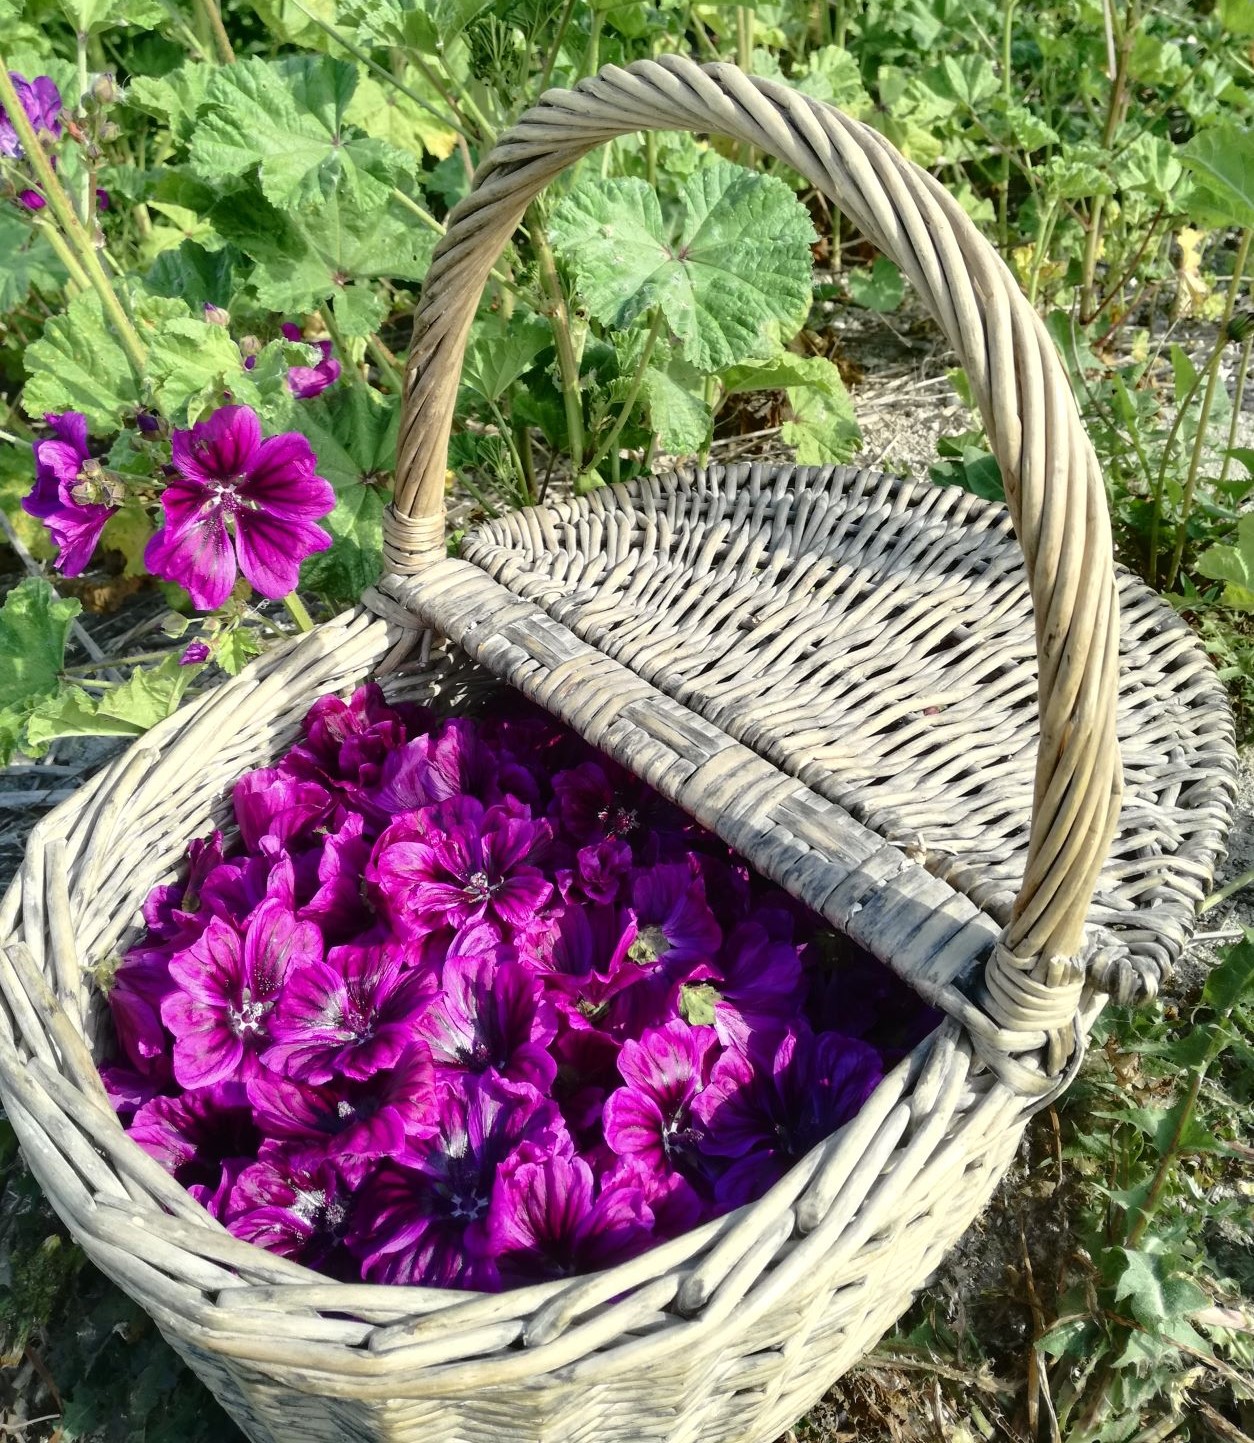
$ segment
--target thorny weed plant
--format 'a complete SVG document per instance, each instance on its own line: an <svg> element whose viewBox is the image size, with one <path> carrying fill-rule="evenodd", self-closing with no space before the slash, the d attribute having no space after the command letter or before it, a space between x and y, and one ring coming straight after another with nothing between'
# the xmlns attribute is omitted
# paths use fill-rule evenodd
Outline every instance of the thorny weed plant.
<svg viewBox="0 0 1254 1443"><path fill-rule="evenodd" d="M88 503L110 507L96 560L124 587L142 582L172 431L189 428L231 398L254 409L268 433L302 432L336 493L329 549L306 560L298 589L315 609L351 600L377 572L407 328L432 247L491 141L549 85L569 85L603 64L680 51L785 80L870 122L940 179L995 242L1044 316L1067 362L1106 477L1120 556L1195 622L1244 716L1254 701L1254 459L1240 428L1251 343L1248 277L1254 210L1254 9L1247 0L1147 5L1138 0L848 0L806 5L410 0L0 0L0 72L51 78L62 100L58 131L0 147L0 508L18 546L42 564L54 555L42 528L21 510L46 412L83 414L92 434ZM588 157L533 207L490 282L473 333L450 462L469 518L542 497L558 483L585 490L754 427L765 396L782 444L803 461L848 460L860 439L825 320L832 307L888 316L905 304L902 277L816 195L764 158L686 135L625 138ZM1067 1225L1050 1267L1025 1257L1013 1283L1026 1343L1012 1358L997 1327L973 1339L926 1320L892 1345L940 1359L973 1351L1012 1380L988 1407L967 1399L970 1436L1021 1440L1230 1439L1251 1434L1248 1197L1239 1120L1254 1076L1247 941L1211 983L1193 1025L1114 1015L1056 1129L1035 1133ZM61 1438L224 1438L227 1430L131 1306L93 1277L44 1211L5 1131L0 1316L8 1359L44 1378ZM187 666L162 651L109 659L120 683L65 655L78 602L35 579L13 589L0 615L0 754L35 754L67 734L137 735L222 671L233 673L288 626L242 585L207 615L167 584L165 630L189 641ZM977 428L945 444L937 478L997 497L1002 481ZM296 395L289 377L334 357L340 376L318 394ZM694 304L682 315L667 304L663 282L679 272ZM292 593L291 622L307 625L306 605Z"/></svg>

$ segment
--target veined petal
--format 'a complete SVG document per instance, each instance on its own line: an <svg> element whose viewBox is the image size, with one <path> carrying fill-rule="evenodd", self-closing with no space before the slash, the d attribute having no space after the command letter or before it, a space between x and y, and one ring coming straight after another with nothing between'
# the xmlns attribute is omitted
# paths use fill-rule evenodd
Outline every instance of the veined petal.
<svg viewBox="0 0 1254 1443"><path fill-rule="evenodd" d="M249 472L254 458L261 444L261 429L259 419L249 407L229 406L220 408L189 431L175 430L172 434L172 456L175 467L186 477L208 487L218 482L236 480Z"/></svg>
<svg viewBox="0 0 1254 1443"><path fill-rule="evenodd" d="M186 588L196 609L209 611L221 606L230 594L237 574L235 555L222 517L215 513L206 516L185 529L175 530L166 527L156 533L145 548L145 563L150 571L161 578L179 583Z"/></svg>
<svg viewBox="0 0 1254 1443"><path fill-rule="evenodd" d="M236 549L242 573L262 595L275 599L285 596L295 588L299 577L300 564L308 555L325 550L331 545L331 537L320 528L304 521L293 521L256 512L240 511L236 516Z"/></svg>

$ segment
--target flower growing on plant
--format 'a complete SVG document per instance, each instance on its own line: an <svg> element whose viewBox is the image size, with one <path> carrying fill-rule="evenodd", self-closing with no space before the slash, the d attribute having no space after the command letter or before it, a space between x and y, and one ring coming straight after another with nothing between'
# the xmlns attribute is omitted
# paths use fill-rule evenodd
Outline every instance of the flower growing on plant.
<svg viewBox="0 0 1254 1443"><path fill-rule="evenodd" d="M18 72L9 72L10 77L22 107L36 134L59 138L62 130L60 118L62 103L60 92L50 77L41 75L29 82ZM25 153L12 120L4 108L0 105L0 157L21 160ZM29 210L41 210L46 204L44 197L36 190L28 188L18 193L18 201Z"/></svg>
<svg viewBox="0 0 1254 1443"><path fill-rule="evenodd" d="M32 491L22 501L23 510L44 522L58 550L57 565L64 576L77 576L86 568L114 508L99 498L106 494L97 474L101 470L89 453L86 417L77 411L44 417L53 437L33 443L36 477ZM0 145L3 141L3 124L0 120Z"/></svg>
<svg viewBox="0 0 1254 1443"><path fill-rule="evenodd" d="M314 523L332 510L336 501L330 483L316 474L317 461L306 437L292 431L263 439L258 415L246 406L223 407L190 429L172 432L174 474L160 497L165 523L145 548L145 563L156 576L184 585L197 609L214 610L228 598L239 570L263 597L280 598L294 590L302 560L331 546L331 537Z"/></svg>
<svg viewBox="0 0 1254 1443"><path fill-rule="evenodd" d="M287 380L289 389L297 399L307 399L318 395L337 380L341 373L340 363L332 356L332 342L326 338L307 343L316 347L319 352L320 360L313 366L294 366L289 369ZM290 341L300 342L304 340L300 327L292 323L284 323L281 328L283 336Z"/></svg>

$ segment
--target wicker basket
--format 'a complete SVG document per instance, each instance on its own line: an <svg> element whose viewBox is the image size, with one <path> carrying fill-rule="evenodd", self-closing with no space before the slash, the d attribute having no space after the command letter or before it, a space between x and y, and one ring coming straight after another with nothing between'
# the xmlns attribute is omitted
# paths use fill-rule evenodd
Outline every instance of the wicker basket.
<svg viewBox="0 0 1254 1443"><path fill-rule="evenodd" d="M436 253L416 323L384 585L363 607L278 650L153 731L35 829L22 874L0 909L0 1094L34 1172L90 1257L137 1300L257 1443L302 1440L737 1440L773 1440L881 1335L978 1211L1014 1154L1027 1117L1075 1073L1088 1027L1107 996L1151 997L1185 942L1226 832L1234 763L1230 720L1217 682L1187 628L1136 581L1114 575L1102 479L1048 335L1000 262L951 197L871 129L782 86L674 58L606 71L569 92L549 92L487 159ZM496 677L525 692L647 780L912 983L947 1021L879 1086L859 1116L795 1167L764 1199L603 1274L491 1296L334 1283L234 1239L121 1132L94 1068L108 1029L92 970L136 937L141 898L178 865L187 841L223 819L232 779L288 747L310 702L368 677L453 707ZM905 271L965 367L1008 486L1009 511L952 491L855 470L762 465L693 470L510 516L469 536L460 560L445 559L441 514L447 446L462 353L483 282L531 197L578 156L618 134L665 127L718 133L789 161ZM442 664L427 666L432 631L456 643Z"/></svg>

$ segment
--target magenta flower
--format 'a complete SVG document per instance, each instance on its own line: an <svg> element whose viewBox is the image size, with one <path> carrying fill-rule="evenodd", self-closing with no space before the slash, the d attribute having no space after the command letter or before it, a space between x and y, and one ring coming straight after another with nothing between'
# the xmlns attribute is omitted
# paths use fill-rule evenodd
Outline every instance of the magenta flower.
<svg viewBox="0 0 1254 1443"><path fill-rule="evenodd" d="M695 867L682 864L665 864L637 871L632 884L632 908L636 915L638 930L630 955L642 968L661 963L675 975L688 971L696 964L713 958L720 945L721 932L706 899L701 876Z"/></svg>
<svg viewBox="0 0 1254 1443"><path fill-rule="evenodd" d="M54 437L33 443L36 474L35 485L21 503L25 512L43 521L58 549L57 566L65 576L78 576L87 566L113 510L112 506L80 498L93 492L91 478L83 473L91 459L88 447L86 418L76 411L44 417ZM0 147L3 141L3 111L0 111Z"/></svg>
<svg viewBox="0 0 1254 1443"><path fill-rule="evenodd" d="M693 1099L693 1111L705 1128L699 1146L707 1156L729 1160L730 1165L718 1182L715 1193L720 1202L731 1207L758 1197L797 1161L856 1114L883 1076L880 1055L864 1042L829 1032L816 1037L806 1024L791 1025L773 1052L757 1051L751 1057L728 1049L716 1063L708 1086Z"/></svg>
<svg viewBox="0 0 1254 1443"><path fill-rule="evenodd" d="M9 72L20 103L37 135L46 134L56 139L62 132L60 117L62 102L58 88L49 76L40 76L29 82L19 73ZM16 159L24 158L25 153L12 120L4 108L0 105L0 156ZM19 193L18 201L28 209L36 211L45 207L45 198L35 189L26 189Z"/></svg>
<svg viewBox="0 0 1254 1443"><path fill-rule="evenodd" d="M429 971L407 968L404 951L396 944L373 946L346 945L330 949L325 960L308 961L292 976L269 1027L274 1043L264 1054L265 1065L301 1081L321 1085L338 1078L362 1081L398 1063L435 991L435 978Z"/></svg>
<svg viewBox="0 0 1254 1443"><path fill-rule="evenodd" d="M492 1212L492 1244L498 1253L501 1272L514 1282L566 1277L608 1267L641 1252L651 1244L653 1217L642 1190L628 1179L602 1187L595 1196L593 1172L584 1158L556 1156L499 1169Z"/></svg>
<svg viewBox="0 0 1254 1443"><path fill-rule="evenodd" d="M186 938L185 945L202 931L208 917L201 917L202 891L205 883L223 861L223 840L221 832L215 831L206 839L192 839L188 846L186 881L155 887L143 904L143 915L152 941L163 942Z"/></svg>
<svg viewBox="0 0 1254 1443"><path fill-rule="evenodd" d="M243 939L233 927L214 917L200 940L170 960L170 974L178 988L161 1002L161 1018L174 1035L174 1077L182 1087L203 1088L237 1075L246 1056L253 1057L270 1043L274 1008L290 970L302 971L321 964L322 942L316 927L296 920L281 903L270 899L259 906L250 919Z"/></svg>
<svg viewBox="0 0 1254 1443"><path fill-rule="evenodd" d="M639 825L639 816L632 793L637 783L607 760L599 762L584 762L568 771L558 773L553 779L554 811L563 828L583 846L614 837L630 837Z"/></svg>
<svg viewBox="0 0 1254 1443"><path fill-rule="evenodd" d="M499 945L490 950L463 950L455 937L443 966L441 993L419 1025L418 1033L429 1045L435 1066L442 1074L482 1074L491 1072L511 1081L530 1083L544 1092L556 1076L556 1064L548 1049L557 1033L557 1013L552 1003L540 996L532 973Z"/></svg>
<svg viewBox="0 0 1254 1443"><path fill-rule="evenodd" d="M797 949L791 942L773 941L757 922L742 923L728 938L712 966L698 968L693 975L694 981L710 978L715 992L714 1025L724 1046L734 1045L744 1049L752 1037L764 1031L778 1033L799 1012L807 990Z"/></svg>
<svg viewBox="0 0 1254 1443"><path fill-rule="evenodd" d="M496 761L480 740L473 722L454 717L429 734L416 737L406 745L392 752L385 759L378 788L371 794L370 801L388 815L409 812L458 797L473 797L485 803L496 800Z"/></svg>
<svg viewBox="0 0 1254 1443"><path fill-rule="evenodd" d="M497 1170L508 1157L521 1152L526 1162L570 1151L570 1143L554 1106L530 1087L517 1087L484 1077L464 1089L454 1086L441 1091L439 1129L431 1138L414 1143L396 1164L384 1167L367 1182L356 1209L353 1247L363 1260L363 1276L369 1281L492 1290L499 1286L499 1273L493 1251L493 1208Z"/></svg>
<svg viewBox="0 0 1254 1443"><path fill-rule="evenodd" d="M380 838L368 876L380 891L390 918L416 936L445 927L460 928L472 922L487 921L500 928L516 928L531 922L554 892L535 862L552 839L548 823L532 820L525 807L519 813L501 805L487 809L470 797L459 797L428 807L391 827Z"/></svg>
<svg viewBox="0 0 1254 1443"><path fill-rule="evenodd" d="M630 912L617 907L568 907L531 936L519 948L524 961L536 971L544 975L546 986L561 1009L573 1019L599 1025L607 1023L610 1008L617 995L639 979L639 967L627 958L637 932Z"/></svg>
<svg viewBox="0 0 1254 1443"><path fill-rule="evenodd" d="M301 917L317 923L328 941L346 942L361 936L374 921L374 914L363 892L363 875L373 849L373 840L365 834L365 822L359 813L348 812L338 830L327 835L317 865L317 889L307 903L299 909Z"/></svg>
<svg viewBox="0 0 1254 1443"><path fill-rule="evenodd" d="M608 905L617 901L630 874L633 859L630 845L614 838L582 847L576 855L574 868L568 872L558 873L564 896L577 902L585 899L593 904Z"/></svg>
<svg viewBox="0 0 1254 1443"><path fill-rule="evenodd" d="M247 1095L258 1123L268 1137L309 1147L322 1144L344 1169L361 1161L400 1155L409 1141L431 1137L438 1126L434 1097L433 1068L428 1048L417 1043L406 1046L394 1065L363 1082L339 1078L318 1087L294 1081L261 1068L246 1081Z"/></svg>
<svg viewBox="0 0 1254 1443"><path fill-rule="evenodd" d="M311 398L319 394L339 378L341 371L340 363L332 356L332 342L324 339L309 343L316 346L320 353L320 359L316 366L294 366L289 369L287 381L292 394L298 399ZM290 341L303 342L303 337L300 327L291 323L284 323L281 328L283 336Z"/></svg>
<svg viewBox="0 0 1254 1443"><path fill-rule="evenodd" d="M117 969L108 998L117 1038L137 1074L165 1083L170 1080L169 1039L161 1018L161 1004L174 990L175 984L169 972L169 954L161 948L132 949Z"/></svg>
<svg viewBox="0 0 1254 1443"><path fill-rule="evenodd" d="M677 1020L645 1031L639 1039L624 1042L617 1065L626 1085L611 1094L604 1107L605 1142L620 1156L635 1156L661 1176L675 1170L694 1167L701 1127L693 1112L694 1101L709 1082L718 1044L714 1029Z"/></svg>
<svg viewBox="0 0 1254 1443"><path fill-rule="evenodd" d="M208 661L211 653L208 645L202 641L191 641L180 655L179 664L183 666L198 665Z"/></svg>
<svg viewBox="0 0 1254 1443"><path fill-rule="evenodd" d="M293 774L318 780L324 784L347 783L357 788L376 784L384 761L406 742L408 735L434 725L434 717L423 709L406 704L396 707L388 705L380 688L373 682L357 690L348 702L337 696L321 697L310 710L303 723L306 740L289 752L282 765Z"/></svg>
<svg viewBox="0 0 1254 1443"><path fill-rule="evenodd" d="M286 843L303 835L325 819L336 803L333 795L316 782L299 780L285 774L278 768L262 768L246 774L234 785L231 799L244 843L249 850L257 850L263 838L272 838L279 843Z"/></svg>
<svg viewBox="0 0 1254 1443"><path fill-rule="evenodd" d="M259 419L249 407L223 407L188 431L175 430L171 435L175 473L162 494L164 525L146 546L145 563L154 574L184 586L198 610L214 610L229 597L239 569L261 595L278 599L295 588L302 559L331 545L330 535L312 523L331 512L336 501L330 484L316 473L316 459L307 439L295 431L263 439Z"/></svg>
<svg viewBox="0 0 1254 1443"><path fill-rule="evenodd" d="M231 1187L224 1210L227 1227L235 1236L318 1269L334 1271L348 1259L343 1247L349 1212L349 1199L345 1183L334 1161L315 1151L270 1145L261 1159L241 1171Z"/></svg>
<svg viewBox="0 0 1254 1443"><path fill-rule="evenodd" d="M159 1097L139 1108L128 1131L133 1140L166 1168L194 1199L219 1216L234 1177L256 1157L262 1138L254 1123L243 1086L237 1082L225 1082L206 1088L191 1090L178 1097Z"/></svg>

